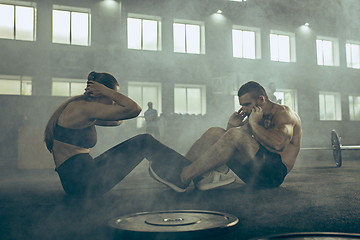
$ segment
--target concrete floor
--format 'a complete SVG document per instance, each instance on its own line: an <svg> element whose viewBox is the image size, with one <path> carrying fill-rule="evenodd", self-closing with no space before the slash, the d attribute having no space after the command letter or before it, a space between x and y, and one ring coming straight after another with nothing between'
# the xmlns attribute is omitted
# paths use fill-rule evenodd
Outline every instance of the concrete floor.
<svg viewBox="0 0 360 240"><path fill-rule="evenodd" d="M173 192L151 178L147 171L147 160L143 161L135 170L111 191L101 198L93 200L75 200L67 198L62 189L56 173L52 170L25 170L13 172L2 172L0 176L0 239L53 239L126 239L109 228L107 223L110 219L131 213L164 210L182 210L189 209L218 211L232 214L239 218L239 223L229 231L220 235L214 235L212 239L244 239L257 238L269 235L296 232L331 232L360 233L360 159L345 159L341 168L337 168L329 155L329 160L299 159L293 170L287 177L283 185L277 189L255 190L249 189L239 180L225 188L203 192L196 190L185 193L179 193Z"/></svg>

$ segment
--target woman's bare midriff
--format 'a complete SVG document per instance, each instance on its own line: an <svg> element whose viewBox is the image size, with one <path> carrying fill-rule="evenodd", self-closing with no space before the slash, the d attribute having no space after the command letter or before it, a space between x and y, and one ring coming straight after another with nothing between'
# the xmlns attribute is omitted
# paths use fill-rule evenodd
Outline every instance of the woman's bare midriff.
<svg viewBox="0 0 360 240"><path fill-rule="evenodd" d="M58 167L68 159L73 156L78 154L85 153L89 153L90 151L90 149L80 147L66 143L55 140L53 142L53 157L55 162L56 168Z"/></svg>

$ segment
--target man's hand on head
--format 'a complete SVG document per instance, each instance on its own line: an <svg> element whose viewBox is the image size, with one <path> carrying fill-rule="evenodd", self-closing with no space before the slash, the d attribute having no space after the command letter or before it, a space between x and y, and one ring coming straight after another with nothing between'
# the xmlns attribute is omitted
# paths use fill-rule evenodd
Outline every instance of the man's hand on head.
<svg viewBox="0 0 360 240"><path fill-rule="evenodd" d="M242 108L237 112L234 112L231 116L228 123L231 127L237 127L245 125L247 122L248 124L248 114L245 112L244 112Z"/></svg>
<svg viewBox="0 0 360 240"><path fill-rule="evenodd" d="M250 125L255 124L261 123L259 122L261 121L263 117L263 113L262 108L258 106L254 106L249 117L249 121Z"/></svg>

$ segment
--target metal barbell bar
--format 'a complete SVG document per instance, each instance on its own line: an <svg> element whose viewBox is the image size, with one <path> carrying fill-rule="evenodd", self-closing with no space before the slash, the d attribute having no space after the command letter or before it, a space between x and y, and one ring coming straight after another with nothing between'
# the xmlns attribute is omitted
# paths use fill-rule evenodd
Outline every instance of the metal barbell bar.
<svg viewBox="0 0 360 240"><path fill-rule="evenodd" d="M331 146L333 147L311 147L301 148L301 150L332 150L333 152L333 156L335 163L337 167L341 167L342 163L342 156L341 151L346 150L360 150L360 146L355 145L349 146L343 146L340 141L341 140L335 130L332 130L331 133Z"/></svg>

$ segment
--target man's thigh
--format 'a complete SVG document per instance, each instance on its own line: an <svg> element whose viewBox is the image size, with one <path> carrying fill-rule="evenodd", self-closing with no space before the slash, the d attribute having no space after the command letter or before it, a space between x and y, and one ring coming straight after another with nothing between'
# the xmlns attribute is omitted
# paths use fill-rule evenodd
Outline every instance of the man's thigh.
<svg viewBox="0 0 360 240"><path fill-rule="evenodd" d="M246 183L253 186L260 187L276 187L280 185L283 181L286 175L287 171L286 166L282 163L280 155L274 153L268 152L265 148L260 146L256 156L244 164L238 161L237 157L233 156L228 162L227 164L238 177Z"/></svg>
<svg viewBox="0 0 360 240"><path fill-rule="evenodd" d="M231 158L228 160L227 164L232 171L242 180L246 183L250 183L254 175L254 172L258 169L257 162L255 162L256 155L260 149L260 145L252 136L249 132L244 130L240 128L234 128L227 131L227 134L231 134L231 141L234 145L236 149L233 154Z"/></svg>
<svg viewBox="0 0 360 240"><path fill-rule="evenodd" d="M244 130L240 128L235 128L228 130L224 136L228 138L228 142L234 145L236 149L234 152L233 156L234 160L238 161L239 163L243 165L245 164L254 158L257 153L259 149L260 145L252 136L249 132Z"/></svg>
<svg viewBox="0 0 360 240"><path fill-rule="evenodd" d="M226 164L239 178L247 184L250 184L252 179L254 175L255 167L253 163L254 163L254 159L250 159L244 163L240 162L237 157L236 158L234 153L234 157L233 155Z"/></svg>

